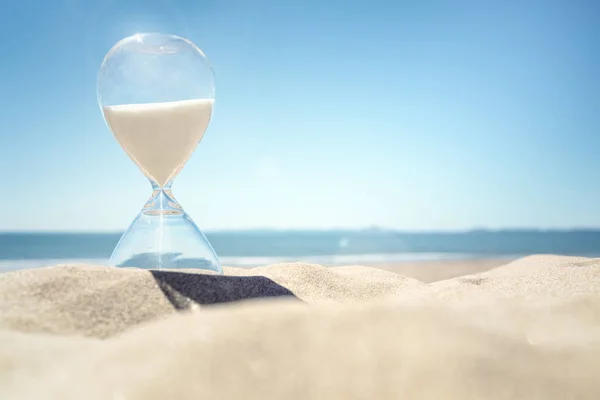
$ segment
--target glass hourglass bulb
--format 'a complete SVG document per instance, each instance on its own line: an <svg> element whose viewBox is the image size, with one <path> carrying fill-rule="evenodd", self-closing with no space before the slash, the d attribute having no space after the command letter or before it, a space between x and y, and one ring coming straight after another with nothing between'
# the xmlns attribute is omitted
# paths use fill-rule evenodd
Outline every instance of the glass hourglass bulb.
<svg viewBox="0 0 600 400"><path fill-rule="evenodd" d="M210 121L214 99L214 75L206 56L189 40L173 35L153 33L149 34L137 34L119 41L105 56L98 75L98 100L106 122L116 139L128 155L150 181L153 191L151 196L118 243L109 261L110 265L148 268L199 268L219 273L223 273L218 259L210 243L175 199L171 190L173 180L183 167L202 138Z"/></svg>

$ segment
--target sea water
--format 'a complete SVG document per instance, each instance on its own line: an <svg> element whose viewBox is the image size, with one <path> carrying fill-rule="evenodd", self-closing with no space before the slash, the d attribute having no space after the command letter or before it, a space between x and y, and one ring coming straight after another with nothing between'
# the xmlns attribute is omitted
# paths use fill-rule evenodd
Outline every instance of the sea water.
<svg viewBox="0 0 600 400"><path fill-rule="evenodd" d="M600 231L485 231L425 233L412 233L364 229L366 230L292 231L258 230L218 232L207 232L207 236L220 256L223 265L240 266L264 265L280 261L302 261L336 265L383 263L402 261L508 257L513 258L530 254L555 254L600 257ZM79 262L106 263L121 234L117 233L0 233L0 271L65 263Z"/></svg>

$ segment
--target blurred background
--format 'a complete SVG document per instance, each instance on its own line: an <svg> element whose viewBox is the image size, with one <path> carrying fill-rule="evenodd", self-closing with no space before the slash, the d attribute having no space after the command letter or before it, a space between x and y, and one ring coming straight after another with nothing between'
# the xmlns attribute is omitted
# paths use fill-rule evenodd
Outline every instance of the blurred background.
<svg viewBox="0 0 600 400"><path fill-rule="evenodd" d="M555 253L594 256L600 254L600 112L600 3L590 0L468 1L315 1L290 2L258 0L139 1L26 0L2 3L0 29L3 38L0 62L0 180L4 188L0 203L0 264L7 268L43 265L62 260L107 260L119 237L150 195L150 184L117 143L106 126L96 100L96 76L105 53L121 38L140 32L165 32L187 37L200 47L211 60L217 78L215 110L205 138L172 186L175 196L208 236L225 265L252 265L284 260L308 260L329 264L372 263L427 259L509 257L535 253Z"/></svg>

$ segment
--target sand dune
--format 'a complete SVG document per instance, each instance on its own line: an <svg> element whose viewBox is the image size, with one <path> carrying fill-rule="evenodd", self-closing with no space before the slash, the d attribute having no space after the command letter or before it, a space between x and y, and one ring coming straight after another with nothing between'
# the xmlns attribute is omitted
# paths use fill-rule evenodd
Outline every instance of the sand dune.
<svg viewBox="0 0 600 400"><path fill-rule="evenodd" d="M384 270L364 267L329 268L304 264L281 264L247 270L226 268L226 276L203 275L195 271L149 271L91 266L60 266L0 274L0 398L17 399L484 399L597 399L600 388L600 260L552 256L532 256L487 271L428 284Z"/></svg>

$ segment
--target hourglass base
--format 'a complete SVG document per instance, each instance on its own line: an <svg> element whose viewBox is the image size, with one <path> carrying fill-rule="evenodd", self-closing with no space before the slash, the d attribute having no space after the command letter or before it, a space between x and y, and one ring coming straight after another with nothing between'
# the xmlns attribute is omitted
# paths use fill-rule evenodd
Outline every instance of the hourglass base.
<svg viewBox="0 0 600 400"><path fill-rule="evenodd" d="M169 189L155 189L152 197L121 238L110 258L109 264L113 266L123 266L150 269L163 269L194 268L207 270L222 275L222 268L212 247L204 235L176 201Z"/></svg>

